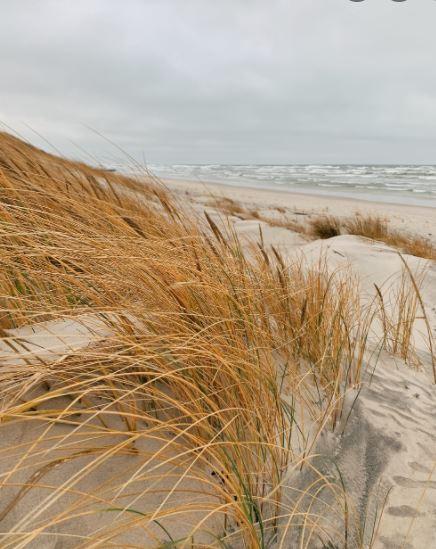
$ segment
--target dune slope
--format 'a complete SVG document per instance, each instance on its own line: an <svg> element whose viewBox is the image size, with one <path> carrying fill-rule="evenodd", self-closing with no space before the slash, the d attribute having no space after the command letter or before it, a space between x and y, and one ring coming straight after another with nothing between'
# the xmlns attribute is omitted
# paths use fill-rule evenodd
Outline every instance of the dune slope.
<svg viewBox="0 0 436 549"><path fill-rule="evenodd" d="M313 243L285 228L252 221L227 219L208 208L205 213L173 196L154 180L133 180L46 154L4 133L0 137L1 338L0 357L0 547L399 547L421 547L435 543L435 495L433 473L435 456L434 407L436 397L432 376L434 325L434 262L404 256L415 285L395 250L357 237L344 236Z"/></svg>

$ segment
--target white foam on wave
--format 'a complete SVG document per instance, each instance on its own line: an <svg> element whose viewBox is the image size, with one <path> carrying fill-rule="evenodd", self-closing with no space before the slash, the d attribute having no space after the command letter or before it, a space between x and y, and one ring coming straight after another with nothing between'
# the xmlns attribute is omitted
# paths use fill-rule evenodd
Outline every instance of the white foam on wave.
<svg viewBox="0 0 436 549"><path fill-rule="evenodd" d="M152 166L152 171L159 176L200 181L207 181L258 188L263 187L307 191L325 188L325 192L354 196L358 193L379 198L382 193L407 203L412 192L420 195L421 202L427 197L432 202L436 193L436 166L426 165L391 165L387 166L377 165L339 165L331 164L325 165L317 164L299 165L261 165L257 164L233 165L210 164L209 165L178 164L166 166Z"/></svg>

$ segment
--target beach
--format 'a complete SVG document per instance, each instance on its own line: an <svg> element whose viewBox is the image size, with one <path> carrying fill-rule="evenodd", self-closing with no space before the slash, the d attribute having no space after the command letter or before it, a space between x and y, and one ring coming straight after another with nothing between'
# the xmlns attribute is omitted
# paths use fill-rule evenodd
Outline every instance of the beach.
<svg viewBox="0 0 436 549"><path fill-rule="evenodd" d="M163 179L164 183L178 195L185 196L195 204L202 205L210 204L211 197L227 197L243 204L248 209L271 213L279 207L285 208L289 214L297 220L307 215L325 214L343 217L359 212L363 214L377 215L385 218L396 228L424 236L436 242L436 208L432 205L426 206L381 202L377 202L377 196L370 196L371 200L367 200L317 194L294 193L288 190L276 190L224 184L214 182L172 179Z"/></svg>
<svg viewBox="0 0 436 549"><path fill-rule="evenodd" d="M0 132L0 549L436 549L436 73L434 69L436 1L255 1L240 0L78 1L3 2L0 20L1 73Z"/></svg>
<svg viewBox="0 0 436 549"><path fill-rule="evenodd" d="M5 133L0 134L1 189L0 236L2 240L0 372L0 542L2 548L110 547L270 549L294 548L419 549L435 545L436 381L436 285L435 210L431 208L173 180L136 179L51 155Z"/></svg>

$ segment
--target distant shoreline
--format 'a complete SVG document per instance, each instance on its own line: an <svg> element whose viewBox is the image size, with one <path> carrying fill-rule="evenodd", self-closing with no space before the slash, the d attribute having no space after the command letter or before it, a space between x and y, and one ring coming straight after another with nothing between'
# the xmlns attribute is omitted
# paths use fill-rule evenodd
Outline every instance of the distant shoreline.
<svg viewBox="0 0 436 549"><path fill-rule="evenodd" d="M409 197L400 196L397 201L392 197L385 194L369 194L366 197L362 192L348 193L334 190L328 191L309 188L302 189L288 188L284 188L277 185L269 185L241 184L230 182L211 180L203 180L183 178L163 177L158 176L159 179L171 186L194 186L197 188L209 189L216 186L219 189L232 189L240 193L251 191L264 194L264 193L311 198L317 198L323 201L338 201L377 204L396 207L436 209L436 199L420 199L411 196L409 201L405 200Z"/></svg>

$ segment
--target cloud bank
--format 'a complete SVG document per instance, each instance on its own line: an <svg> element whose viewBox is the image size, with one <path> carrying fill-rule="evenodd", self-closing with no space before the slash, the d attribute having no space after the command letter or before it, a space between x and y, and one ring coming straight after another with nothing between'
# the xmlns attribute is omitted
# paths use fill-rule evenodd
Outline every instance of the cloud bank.
<svg viewBox="0 0 436 549"><path fill-rule="evenodd" d="M99 158L119 153L89 129L94 128L138 159L156 163L436 163L436 72L434 68L436 2L429 0L390 1L308 0L77 0L70 2L54 0L23 0L2 5L0 21L0 120L40 145L41 139L27 127L34 129L70 156L84 157L74 142Z"/></svg>

